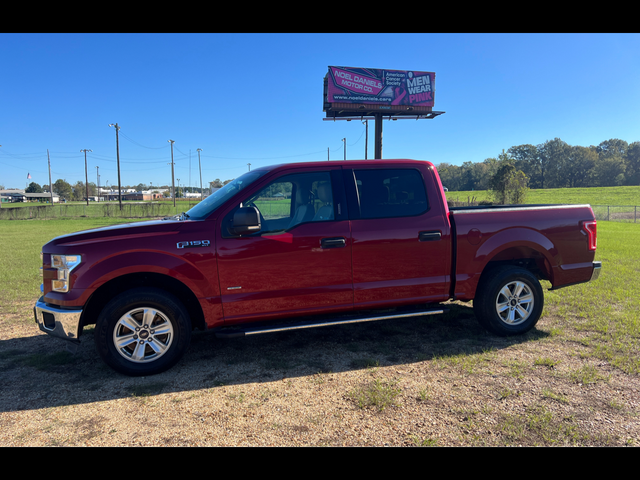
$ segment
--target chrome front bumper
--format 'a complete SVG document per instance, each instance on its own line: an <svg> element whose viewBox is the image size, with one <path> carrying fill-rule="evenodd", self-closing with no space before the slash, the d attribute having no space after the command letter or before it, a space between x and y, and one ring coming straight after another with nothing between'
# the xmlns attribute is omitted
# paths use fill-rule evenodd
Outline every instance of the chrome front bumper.
<svg viewBox="0 0 640 480"><path fill-rule="evenodd" d="M45 304L41 296L34 307L35 320L41 331L53 336L67 340L75 343L79 343L80 327L80 320L83 309L65 309Z"/></svg>

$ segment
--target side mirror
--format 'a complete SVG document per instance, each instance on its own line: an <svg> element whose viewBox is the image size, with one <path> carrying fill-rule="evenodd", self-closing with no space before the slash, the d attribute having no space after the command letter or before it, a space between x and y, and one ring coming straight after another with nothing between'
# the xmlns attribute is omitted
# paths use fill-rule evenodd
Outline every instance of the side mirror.
<svg viewBox="0 0 640 480"><path fill-rule="evenodd" d="M260 214L258 210L254 205L249 207L241 207L233 214L233 223L230 229L231 233L238 235L244 235L254 233L260 231L261 227Z"/></svg>

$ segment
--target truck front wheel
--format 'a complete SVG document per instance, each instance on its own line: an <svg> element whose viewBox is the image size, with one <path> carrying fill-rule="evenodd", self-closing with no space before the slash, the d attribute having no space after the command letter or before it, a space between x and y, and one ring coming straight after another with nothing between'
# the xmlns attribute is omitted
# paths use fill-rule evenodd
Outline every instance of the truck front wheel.
<svg viewBox="0 0 640 480"><path fill-rule="evenodd" d="M532 273L525 269L511 266L502 266L490 271L481 279L481 283L478 287L474 301L474 311L480 324L493 333L500 336L516 335L525 333L533 328L541 316L544 304L544 294L539 281Z"/></svg>
<svg viewBox="0 0 640 480"><path fill-rule="evenodd" d="M115 370L128 376L137 376L157 374L168 369L177 363L187 350L190 341L191 325L188 313L180 301L168 292L153 288L136 288L118 295L107 304L98 317L95 334L96 347L102 359Z"/></svg>

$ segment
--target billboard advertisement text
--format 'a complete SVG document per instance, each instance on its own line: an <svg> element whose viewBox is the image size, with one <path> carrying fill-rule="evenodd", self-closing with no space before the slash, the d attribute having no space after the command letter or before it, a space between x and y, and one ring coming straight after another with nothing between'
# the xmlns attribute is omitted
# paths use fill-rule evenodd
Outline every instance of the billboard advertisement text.
<svg viewBox="0 0 640 480"><path fill-rule="evenodd" d="M330 66L328 77L327 102L332 103L368 104L403 106L414 106L433 107L435 90L435 72L429 72L374 69Z"/></svg>

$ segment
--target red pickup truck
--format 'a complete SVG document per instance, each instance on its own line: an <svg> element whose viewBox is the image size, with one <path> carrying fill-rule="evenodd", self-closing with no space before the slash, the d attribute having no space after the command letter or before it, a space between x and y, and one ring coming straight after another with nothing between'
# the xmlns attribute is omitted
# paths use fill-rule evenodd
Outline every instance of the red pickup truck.
<svg viewBox="0 0 640 480"><path fill-rule="evenodd" d="M99 354L113 369L128 375L150 375L172 367L188 349L192 329L213 330L222 337L308 327L442 313L440 303L452 299L473 302L475 314L485 328L497 335L523 334L533 327L541 315L544 299L539 279L549 280L553 289L596 279L602 265L594 260L596 245L596 221L590 205L534 205L449 208L437 171L430 162L407 160L378 160L289 164L255 169L237 178L183 214L159 220L106 227L57 237L43 247L43 294L33 309L41 331L77 343L85 325L96 324L94 336Z"/></svg>

